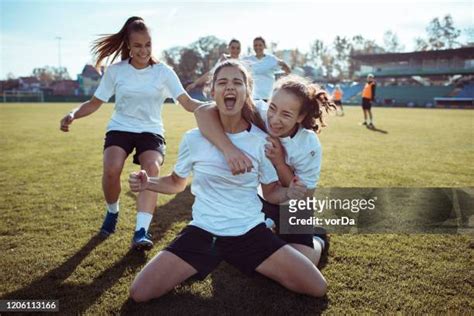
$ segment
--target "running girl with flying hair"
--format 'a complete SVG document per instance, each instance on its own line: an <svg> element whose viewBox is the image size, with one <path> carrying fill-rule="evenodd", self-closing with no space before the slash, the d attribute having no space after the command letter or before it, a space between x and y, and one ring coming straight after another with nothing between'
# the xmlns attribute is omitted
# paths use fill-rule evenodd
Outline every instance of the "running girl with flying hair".
<svg viewBox="0 0 474 316"><path fill-rule="evenodd" d="M110 64L119 56L122 61L108 66L96 91L89 101L83 103L61 119L60 130L68 132L71 123L78 119L92 114L105 102L115 95L115 109L107 127L104 146L102 186L106 203L106 214L100 231L105 237L115 232L119 211L119 198L121 190L120 177L126 158L135 150L133 162L140 165L149 175L158 176L165 154L165 143L163 121L161 115L163 104L169 94L191 113L202 103L189 97L174 71L168 66L157 60L152 54L152 41L149 29L141 17L130 17L116 34L102 36L94 42L93 52L97 59L96 67L100 68L104 60L110 58ZM140 249L150 249L153 244L148 232L157 199L157 194L149 191L140 193L137 198L137 218L135 231L132 241L134 247Z"/></svg>

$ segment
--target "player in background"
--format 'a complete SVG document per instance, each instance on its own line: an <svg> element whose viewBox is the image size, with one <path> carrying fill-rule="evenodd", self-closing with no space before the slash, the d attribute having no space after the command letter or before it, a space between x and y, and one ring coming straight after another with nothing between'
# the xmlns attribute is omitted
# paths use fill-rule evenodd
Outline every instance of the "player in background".
<svg viewBox="0 0 474 316"><path fill-rule="evenodd" d="M374 79L374 75L370 74L367 77L367 81L362 91L362 106L364 117L364 122L361 123L370 128L374 128L373 120L373 116L371 110L372 104L375 100L376 90L376 84Z"/></svg>
<svg viewBox="0 0 474 316"><path fill-rule="evenodd" d="M341 89L339 84L337 84L332 94L332 99L334 102L334 103L338 108L337 114L341 116L344 116L344 111L342 103L343 94L342 89Z"/></svg>
<svg viewBox="0 0 474 316"><path fill-rule="evenodd" d="M250 68L254 82L253 100L259 100L268 101L272 93L273 87L275 80L275 72L281 69L285 74L289 74L291 71L290 67L282 60L270 54L265 54L266 42L262 37L256 37L253 41L253 47L256 55L247 56L243 58L244 63Z"/></svg>
<svg viewBox="0 0 474 316"><path fill-rule="evenodd" d="M217 62L221 62L228 59L239 59L241 50L241 45L240 41L236 39L232 39L228 44L228 48L229 54L223 54ZM189 92L196 88L200 86L204 86L208 80L211 71L208 71L200 77L194 82L190 84L185 88Z"/></svg>

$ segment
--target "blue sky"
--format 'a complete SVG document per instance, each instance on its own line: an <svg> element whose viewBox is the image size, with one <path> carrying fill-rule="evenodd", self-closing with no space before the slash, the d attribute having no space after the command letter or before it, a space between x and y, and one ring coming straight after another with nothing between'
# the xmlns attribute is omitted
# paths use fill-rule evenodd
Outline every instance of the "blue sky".
<svg viewBox="0 0 474 316"><path fill-rule="evenodd" d="M473 1L411 1L407 0L389 1L308 1L304 2L270 1L257 2L245 1L191 1L183 2L161 1L103 1L11 0L0 0L1 23L0 38L0 79L5 79L8 73L18 76L30 75L34 67L49 65L58 66L58 36L62 37L61 44L61 64L67 67L71 76L75 78L85 64L92 61L90 50L91 42L100 34L117 32L128 17L134 15L142 16L152 30L154 55L160 56L162 50L176 45L185 46L203 36L214 35L226 41L234 37L242 41L244 48L250 45L253 38L260 35L271 41L278 43L278 49L297 48L306 52L314 39L321 39L329 45L336 35L349 36L359 34L382 43L383 33L387 30L395 31L408 51L412 48L415 36L425 36L425 28L433 18L451 14L457 27L462 30L474 27Z"/></svg>

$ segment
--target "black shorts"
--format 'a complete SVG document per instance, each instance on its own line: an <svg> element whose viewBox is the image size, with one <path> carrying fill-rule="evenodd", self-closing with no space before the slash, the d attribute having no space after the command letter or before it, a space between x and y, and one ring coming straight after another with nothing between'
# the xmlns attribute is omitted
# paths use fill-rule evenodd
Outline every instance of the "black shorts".
<svg viewBox="0 0 474 316"><path fill-rule="evenodd" d="M277 237L263 223L258 225L243 235L239 236L216 236L200 228L190 225L186 226L165 250L170 252L176 255L185 261L197 270L197 277L202 280L218 266L220 262L224 260L249 276L255 275L255 270L258 266L286 243Z"/></svg>
<svg viewBox="0 0 474 316"><path fill-rule="evenodd" d="M274 222L276 226L276 235L287 243L300 244L307 246L314 249L313 240L313 234L280 234L279 230L280 226L280 207L285 207L278 205L272 204L259 197L263 204L262 212L265 214L265 218L271 218Z"/></svg>
<svg viewBox="0 0 474 316"><path fill-rule="evenodd" d="M365 110L370 110L372 105L372 101L371 100L366 98L362 98L362 108Z"/></svg>
<svg viewBox="0 0 474 316"><path fill-rule="evenodd" d="M342 106L342 104L341 100L335 100L334 103L339 106Z"/></svg>
<svg viewBox="0 0 474 316"><path fill-rule="evenodd" d="M146 132L140 133L136 133L120 131L110 131L106 133L104 145L104 150L111 146L119 146L126 152L127 156L135 149L135 153L133 157L133 163L140 165L138 158L140 154L148 150L153 150L159 152L163 157L161 164L165 161L164 160L166 149L166 143L164 138L160 135Z"/></svg>

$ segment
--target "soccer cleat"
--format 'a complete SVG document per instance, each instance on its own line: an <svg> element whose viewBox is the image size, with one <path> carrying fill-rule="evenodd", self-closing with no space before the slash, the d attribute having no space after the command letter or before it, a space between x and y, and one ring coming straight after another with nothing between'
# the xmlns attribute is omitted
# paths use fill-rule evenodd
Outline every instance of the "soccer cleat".
<svg viewBox="0 0 474 316"><path fill-rule="evenodd" d="M360 123L360 125L367 126L367 122L363 121L365 122Z"/></svg>
<svg viewBox="0 0 474 316"><path fill-rule="evenodd" d="M368 127L371 128L375 128L374 124L373 123L369 123Z"/></svg>
<svg viewBox="0 0 474 316"><path fill-rule="evenodd" d="M118 218L118 213L112 213L107 211L104 221L100 230L101 234L106 237L115 232L116 225Z"/></svg>
<svg viewBox="0 0 474 316"><path fill-rule="evenodd" d="M153 247L153 243L151 239L151 235L150 234L146 232L145 228L141 228L140 230L136 231L135 232L132 241L132 247L137 250L149 250Z"/></svg>

